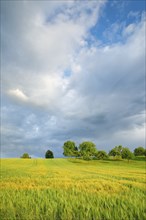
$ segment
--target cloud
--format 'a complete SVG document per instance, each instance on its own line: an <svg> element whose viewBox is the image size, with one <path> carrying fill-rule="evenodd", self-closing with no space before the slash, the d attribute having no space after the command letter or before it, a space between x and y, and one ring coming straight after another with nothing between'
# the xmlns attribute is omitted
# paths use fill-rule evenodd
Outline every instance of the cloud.
<svg viewBox="0 0 146 220"><path fill-rule="evenodd" d="M127 16L129 18L133 17L131 18L135 17L133 18L139 18L140 16L140 12L138 11L130 11Z"/></svg>
<svg viewBox="0 0 146 220"><path fill-rule="evenodd" d="M48 2L40 4L39 2L13 3L13 9L11 9L11 3L6 2L2 4L3 9L2 12L2 45L5 45L5 49L3 52L3 62L8 61L20 67L37 72L42 70L47 72L57 70L62 68L64 69L68 64L70 58L75 52L82 41L83 41L88 29L96 23L100 6L103 5L104 1L96 3L94 1L90 3L88 2L85 3L81 2L69 2L65 1L61 3L55 2L56 3ZM11 37L8 35L11 30ZM52 15L52 11L54 12ZM50 6L52 9L51 11Z"/></svg>
<svg viewBox="0 0 146 220"><path fill-rule="evenodd" d="M135 24L129 24L124 30L123 34L124 36L129 35L133 33L135 29Z"/></svg>
<svg viewBox="0 0 146 220"><path fill-rule="evenodd" d="M9 90L8 93L9 95L22 101L27 101L28 99L28 98L22 91L18 89L13 89L15 90Z"/></svg>
<svg viewBox="0 0 146 220"><path fill-rule="evenodd" d="M55 156L62 156L62 144L69 139L76 141L77 144L85 140L90 140L95 142L98 147L102 147L108 151L110 146L111 147L120 143L132 148L144 144L144 112L145 86L144 82L145 76L145 64L144 60L145 54L145 19L143 14L141 20L130 24L114 22L111 26L116 39L107 43L97 43L96 37L90 32L91 28L95 28L99 21L99 17L103 9L105 2L101 1L97 2L93 1L84 3L80 1L46 1L40 1L34 2L24 1L22 2L14 2L13 7L11 2L2 2L2 21L2 102L2 153L6 156L18 156L25 152L35 156L43 157L46 150L50 148L54 150Z"/></svg>

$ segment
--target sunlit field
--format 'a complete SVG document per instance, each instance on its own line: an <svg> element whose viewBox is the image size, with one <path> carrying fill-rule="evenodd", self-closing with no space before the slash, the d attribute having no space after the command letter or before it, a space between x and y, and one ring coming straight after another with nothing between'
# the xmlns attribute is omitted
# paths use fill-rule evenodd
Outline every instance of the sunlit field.
<svg viewBox="0 0 146 220"><path fill-rule="evenodd" d="M146 190L145 161L130 161L130 164L126 161L85 161L78 159L1 159L1 193L0 197L1 205L1 214L0 219L25 220L97 220L142 220L146 219L146 205L145 192Z"/></svg>

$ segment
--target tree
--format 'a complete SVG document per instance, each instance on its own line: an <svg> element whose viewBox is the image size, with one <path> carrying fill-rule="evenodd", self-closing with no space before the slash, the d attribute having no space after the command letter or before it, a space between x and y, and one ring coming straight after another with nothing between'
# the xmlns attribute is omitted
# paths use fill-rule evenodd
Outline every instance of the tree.
<svg viewBox="0 0 146 220"><path fill-rule="evenodd" d="M94 157L97 152L96 145L94 143L90 142L84 142L79 145L80 155L84 158L82 159L88 160Z"/></svg>
<svg viewBox="0 0 146 220"><path fill-rule="evenodd" d="M128 161L133 158L133 153L128 149L130 148L124 147L122 150L122 158L124 159L128 159Z"/></svg>
<svg viewBox="0 0 146 220"><path fill-rule="evenodd" d="M134 151L134 155L137 156L141 156L145 155L145 149L142 147L137 147L139 148L135 148Z"/></svg>
<svg viewBox="0 0 146 220"><path fill-rule="evenodd" d="M108 158L108 156L106 152L102 150L100 151L98 151L95 155L95 159L99 159L100 160Z"/></svg>
<svg viewBox="0 0 146 220"><path fill-rule="evenodd" d="M114 156L115 157L117 153L115 149L113 147L113 149L109 151L109 156Z"/></svg>
<svg viewBox="0 0 146 220"><path fill-rule="evenodd" d="M45 158L47 159L50 158L54 158L53 152L51 150L47 150L45 154Z"/></svg>
<svg viewBox="0 0 146 220"><path fill-rule="evenodd" d="M74 156L78 156L78 149L73 141L68 141L64 143L63 148L64 150L63 155L66 156L72 156L70 157Z"/></svg>
<svg viewBox="0 0 146 220"><path fill-rule="evenodd" d="M20 157L26 159L31 159L31 158L28 153L25 153Z"/></svg>
<svg viewBox="0 0 146 220"><path fill-rule="evenodd" d="M109 156L115 156L113 157L117 156L121 157L123 147L121 146L123 145L118 145L120 146L116 146L109 152Z"/></svg>

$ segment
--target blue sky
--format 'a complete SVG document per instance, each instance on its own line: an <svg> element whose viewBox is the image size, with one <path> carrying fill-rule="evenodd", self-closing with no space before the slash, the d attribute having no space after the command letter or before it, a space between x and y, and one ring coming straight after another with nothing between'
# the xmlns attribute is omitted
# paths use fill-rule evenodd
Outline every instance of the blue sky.
<svg viewBox="0 0 146 220"><path fill-rule="evenodd" d="M32 157L44 157L46 151L49 149L53 150L55 157L61 157L63 152L62 147L64 142L68 140L73 140L78 144L84 141L93 141L99 150L102 149L108 151L116 145L122 145L128 147L132 150L139 146L145 146L145 49L145 24L146 20L145 11L145 1L59 1L1 1L1 157L20 157L24 152L28 152Z"/></svg>

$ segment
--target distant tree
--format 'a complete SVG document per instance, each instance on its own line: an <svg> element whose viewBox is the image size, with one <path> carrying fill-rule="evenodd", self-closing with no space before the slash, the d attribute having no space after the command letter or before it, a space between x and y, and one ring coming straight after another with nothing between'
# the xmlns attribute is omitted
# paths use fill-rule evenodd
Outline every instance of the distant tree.
<svg viewBox="0 0 146 220"><path fill-rule="evenodd" d="M114 158L117 154L116 150L113 148L113 149L109 151L109 156L114 156Z"/></svg>
<svg viewBox="0 0 146 220"><path fill-rule="evenodd" d="M108 157L108 156L106 152L102 150L100 151L98 151L95 155L95 159L99 159L100 160L109 158Z"/></svg>
<svg viewBox="0 0 146 220"><path fill-rule="evenodd" d="M47 150L45 154L45 158L47 159L52 158L54 158L53 152L51 150Z"/></svg>
<svg viewBox="0 0 146 220"><path fill-rule="evenodd" d="M145 157L146 155L146 150L145 148L144 155Z"/></svg>
<svg viewBox="0 0 146 220"><path fill-rule="evenodd" d="M93 158L97 152L96 145L92 142L84 142L79 145L79 149L80 151L79 150L81 157L82 155L83 159L88 160Z"/></svg>
<svg viewBox="0 0 146 220"><path fill-rule="evenodd" d="M133 154L129 149L130 148L124 147L122 150L122 158L124 159L128 159L128 161L133 158L134 155Z"/></svg>
<svg viewBox="0 0 146 220"><path fill-rule="evenodd" d="M145 154L145 149L142 147L137 147L139 148L135 148L134 151L134 155L137 156L144 156Z"/></svg>
<svg viewBox="0 0 146 220"><path fill-rule="evenodd" d="M31 158L28 153L24 153L21 157L21 158L30 159L31 159Z"/></svg>
<svg viewBox="0 0 146 220"><path fill-rule="evenodd" d="M66 141L63 146L64 151L63 152L64 157L65 156L69 156L73 157L73 156L77 157L78 155L78 149L73 141Z"/></svg>
<svg viewBox="0 0 146 220"><path fill-rule="evenodd" d="M121 157L122 155L122 149L123 149L122 145L118 145L120 146L115 146L111 151L110 149L109 156L115 156L113 157L117 156Z"/></svg>

